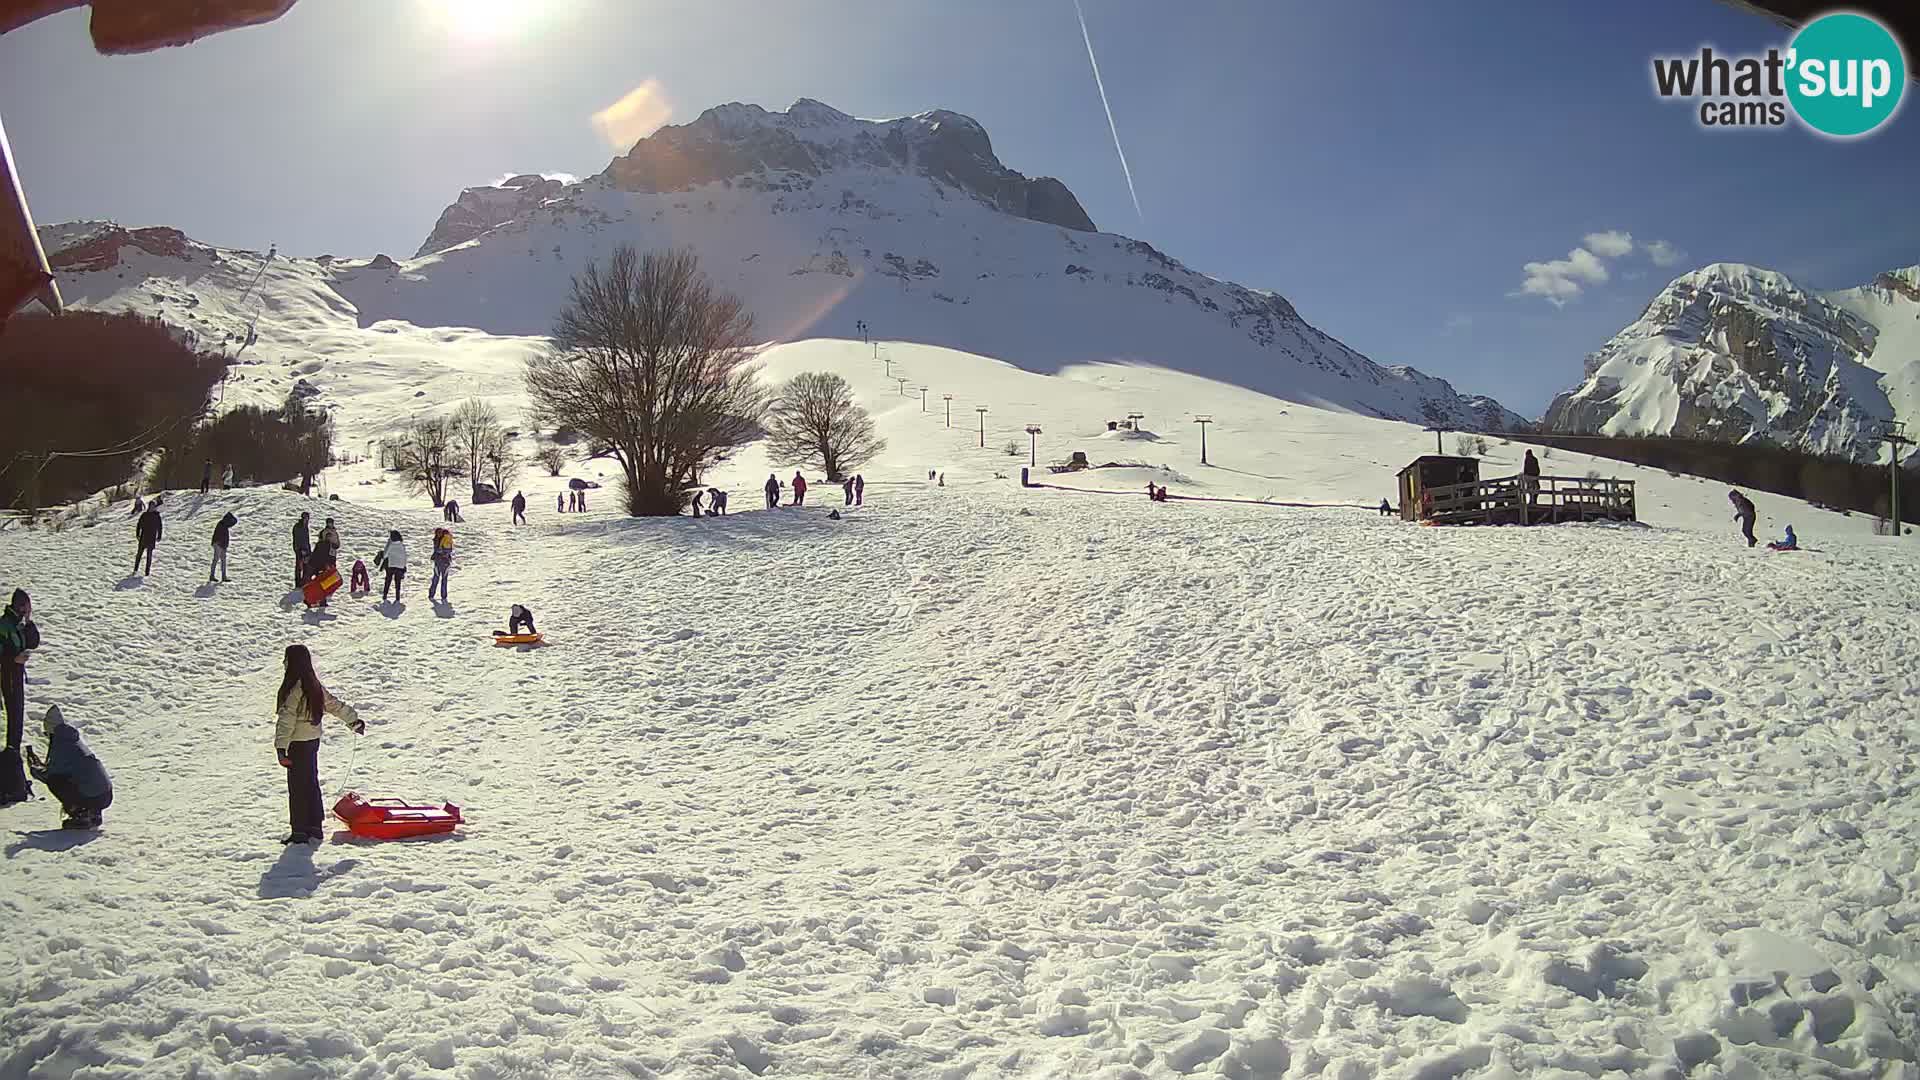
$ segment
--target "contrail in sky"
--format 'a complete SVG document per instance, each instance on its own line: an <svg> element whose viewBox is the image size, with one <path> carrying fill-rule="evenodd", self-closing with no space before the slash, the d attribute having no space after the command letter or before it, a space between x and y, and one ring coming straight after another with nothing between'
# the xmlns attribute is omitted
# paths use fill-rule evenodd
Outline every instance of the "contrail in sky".
<svg viewBox="0 0 1920 1080"><path fill-rule="evenodd" d="M1083 35L1096 84L1109 124L1116 150L1136 213L1143 225L1145 216L1141 210L1131 173L1121 145L1113 115L1099 70L1084 15L1079 0L1073 1Z"/></svg>

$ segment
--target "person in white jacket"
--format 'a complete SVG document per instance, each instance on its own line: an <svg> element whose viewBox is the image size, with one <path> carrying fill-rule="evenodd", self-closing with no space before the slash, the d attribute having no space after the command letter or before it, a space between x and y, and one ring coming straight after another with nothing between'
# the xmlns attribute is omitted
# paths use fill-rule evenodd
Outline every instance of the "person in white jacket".
<svg viewBox="0 0 1920 1080"><path fill-rule="evenodd" d="M388 589L392 590L394 601L401 600L401 584L404 578L407 566L407 550L399 530L391 530L389 539L382 552L376 558L376 566L385 566L385 578L382 595L383 602L387 599Z"/></svg>
<svg viewBox="0 0 1920 1080"><path fill-rule="evenodd" d="M275 746L279 763L287 772L290 822L290 835L281 843L288 844L323 841L324 812L317 768L317 759L323 714L331 714L345 721L355 734L364 734L365 725L353 708L341 702L323 687L314 671L309 650L303 645L296 644L285 647L283 679L276 697L277 715Z"/></svg>

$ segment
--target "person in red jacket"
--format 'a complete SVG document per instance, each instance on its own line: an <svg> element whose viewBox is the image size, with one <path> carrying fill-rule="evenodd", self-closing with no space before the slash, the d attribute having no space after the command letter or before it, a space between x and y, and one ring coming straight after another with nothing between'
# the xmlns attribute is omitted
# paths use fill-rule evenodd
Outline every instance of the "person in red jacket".
<svg viewBox="0 0 1920 1080"><path fill-rule="evenodd" d="M794 476L792 487L794 496L792 506L803 506L807 487L807 483L801 473L797 470Z"/></svg>

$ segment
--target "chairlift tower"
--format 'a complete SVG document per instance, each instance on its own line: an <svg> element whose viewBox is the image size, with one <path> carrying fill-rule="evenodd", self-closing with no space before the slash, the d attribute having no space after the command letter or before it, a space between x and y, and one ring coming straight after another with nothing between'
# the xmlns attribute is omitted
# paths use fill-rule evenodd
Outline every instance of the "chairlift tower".
<svg viewBox="0 0 1920 1080"><path fill-rule="evenodd" d="M943 394L942 396L945 403L945 427L951 428L951 406L952 394Z"/></svg>
<svg viewBox="0 0 1920 1080"><path fill-rule="evenodd" d="M1889 514L1896 540L1903 535L1903 523L1900 502L1900 468L1901 446L1914 444L1914 440L1904 435L1904 423L1888 420L1884 437L1890 448L1890 493Z"/></svg>
<svg viewBox="0 0 1920 1080"><path fill-rule="evenodd" d="M980 420L979 439L979 446L984 449L984 418L990 407L984 406L975 406L975 410L979 415Z"/></svg>
<svg viewBox="0 0 1920 1080"><path fill-rule="evenodd" d="M1025 430L1030 436L1030 467L1037 468L1037 435L1043 432L1039 425L1030 424L1025 426Z"/></svg>
<svg viewBox="0 0 1920 1080"><path fill-rule="evenodd" d="M1201 435L1201 465L1208 465L1206 445L1206 433L1207 425L1213 422L1210 415L1204 415L1194 417L1194 422L1200 425Z"/></svg>
<svg viewBox="0 0 1920 1080"><path fill-rule="evenodd" d="M921 398L922 412L925 413L927 409L926 395L929 387L925 385L922 385L917 388Z"/></svg>
<svg viewBox="0 0 1920 1080"><path fill-rule="evenodd" d="M1130 426L1130 430L1139 430L1139 423L1144 418L1144 414L1139 412L1129 412L1127 416Z"/></svg>

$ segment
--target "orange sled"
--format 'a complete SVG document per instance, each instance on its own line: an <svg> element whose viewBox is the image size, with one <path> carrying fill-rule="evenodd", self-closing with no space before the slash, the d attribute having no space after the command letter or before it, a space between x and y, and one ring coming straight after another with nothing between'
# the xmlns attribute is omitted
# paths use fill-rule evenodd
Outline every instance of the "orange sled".
<svg viewBox="0 0 1920 1080"><path fill-rule="evenodd" d="M398 839L447 833L464 822L460 808L450 803L437 806L410 804L398 799L366 798L354 792L346 792L333 807L334 814L345 822L354 835L376 839Z"/></svg>

